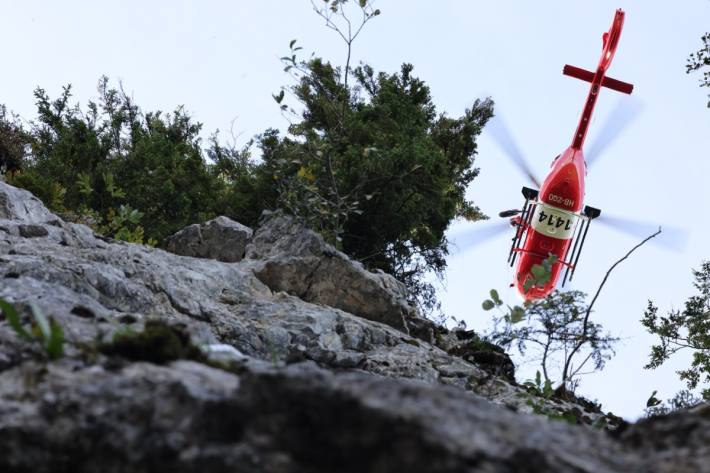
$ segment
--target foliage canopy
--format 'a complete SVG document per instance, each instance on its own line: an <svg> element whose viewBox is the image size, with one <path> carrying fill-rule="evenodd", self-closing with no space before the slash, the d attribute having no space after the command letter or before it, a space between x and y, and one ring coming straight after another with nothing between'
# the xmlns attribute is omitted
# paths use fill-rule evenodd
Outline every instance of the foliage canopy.
<svg viewBox="0 0 710 473"><path fill-rule="evenodd" d="M79 105L71 105L71 87L65 87L59 98L52 100L42 88L35 89L38 117L29 133L30 154L24 159L21 172L13 177L13 183L28 189L59 213L90 215L103 229L122 228L122 222L136 225L139 208L146 237L159 240L188 224L208 218L215 214L213 197L219 189L218 181L211 176L203 159L199 136L201 125L195 122L180 108L171 114L143 113L124 91L109 87L107 77L99 81L99 99L88 103L84 112ZM120 226L117 219L123 219Z"/></svg>
<svg viewBox="0 0 710 473"><path fill-rule="evenodd" d="M277 185L274 205L282 207L301 217L340 249L373 269L381 269L403 281L431 307L433 293L422 280L426 271L441 274L446 265L447 243L444 233L453 218L461 217L473 220L482 218L481 211L465 198L465 190L479 172L473 165L477 137L492 114L492 100L476 101L459 119L437 114L428 86L412 75L413 66L405 64L397 74L376 73L367 65L354 70L355 85L347 86L341 81L338 69L318 58L299 65L303 75L291 91L304 108L300 121L289 126L290 136L282 137L272 129L259 138L263 154L263 169L272 174Z"/></svg>
<svg viewBox="0 0 710 473"><path fill-rule="evenodd" d="M601 370L614 353L613 346L619 339L604 332L602 325L588 320L588 308L585 302L586 294L580 291L570 291L562 292L556 290L544 299L527 304L522 313L517 316L512 312L494 320L495 326L486 338L508 350L514 346L523 357L532 358L527 352L531 347L533 351L532 357L539 361L545 381L550 381L555 371L559 371L560 381L562 385L573 390L578 383L578 377L584 374Z"/></svg>
<svg viewBox="0 0 710 473"><path fill-rule="evenodd" d="M678 371L680 378L686 381L689 390L703 385L708 386L701 390L705 400L710 400L710 341L710 261L702 264L701 269L692 271L696 281L694 285L699 293L686 300L684 310L671 310L664 316L658 314L658 308L650 300L641 322L651 334L658 336L658 344L652 346L649 362L645 368L656 368L660 366L673 355L682 350L690 350L692 354L692 361L689 368Z"/></svg>
<svg viewBox="0 0 710 473"><path fill-rule="evenodd" d="M701 87L710 87L710 67L710 33L706 33L701 39L704 45L696 52L691 54L688 59L686 66L686 72L689 73L703 69L704 69L700 84ZM710 100L707 105L710 109Z"/></svg>

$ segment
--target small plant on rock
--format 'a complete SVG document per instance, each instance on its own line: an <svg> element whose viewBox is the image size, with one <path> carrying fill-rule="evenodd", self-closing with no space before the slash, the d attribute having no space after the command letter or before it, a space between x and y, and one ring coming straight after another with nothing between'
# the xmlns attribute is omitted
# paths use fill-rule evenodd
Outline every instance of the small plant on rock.
<svg viewBox="0 0 710 473"><path fill-rule="evenodd" d="M101 353L111 356L116 356L133 361L145 361L160 364L164 364L174 360L185 359L204 362L207 358L204 354L191 340L189 333L177 326L172 326L161 320L150 320L145 323L144 329L140 332L129 329L116 332L111 342L100 344L98 348Z"/></svg>
<svg viewBox="0 0 710 473"><path fill-rule="evenodd" d="M28 329L22 323L21 318L14 306L5 300L0 299L0 310L12 328L18 336L28 341L40 343L48 357L53 360L62 357L64 353L64 335L62 327L54 318L45 316L33 303L29 305L33 321Z"/></svg>
<svg viewBox="0 0 710 473"><path fill-rule="evenodd" d="M691 391L685 389L676 393L673 398L671 398L664 402L656 397L657 392L655 389L647 401L644 413L645 417L650 417L659 415L663 415L683 409L690 408L702 403L703 399L701 397L697 396Z"/></svg>

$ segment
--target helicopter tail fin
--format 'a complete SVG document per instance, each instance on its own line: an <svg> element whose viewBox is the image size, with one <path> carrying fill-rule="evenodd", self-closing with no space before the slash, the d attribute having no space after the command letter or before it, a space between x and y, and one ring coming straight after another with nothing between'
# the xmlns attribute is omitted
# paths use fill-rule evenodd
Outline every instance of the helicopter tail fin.
<svg viewBox="0 0 710 473"><path fill-rule="evenodd" d="M601 85L616 91L628 94L631 94L633 90L633 85L610 77L605 76L602 81ZM588 82L593 82L595 74L593 72L583 69L568 65L565 65L563 69L563 74Z"/></svg>

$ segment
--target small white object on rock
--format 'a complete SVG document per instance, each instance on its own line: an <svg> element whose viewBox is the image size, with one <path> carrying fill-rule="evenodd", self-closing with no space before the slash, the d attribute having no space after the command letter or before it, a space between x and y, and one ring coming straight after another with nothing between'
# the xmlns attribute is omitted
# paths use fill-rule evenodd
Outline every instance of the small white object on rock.
<svg viewBox="0 0 710 473"><path fill-rule="evenodd" d="M233 361L241 362L248 359L249 357L245 355L237 349L231 345L225 344L208 344L201 347L203 351L208 357L210 360L226 362Z"/></svg>

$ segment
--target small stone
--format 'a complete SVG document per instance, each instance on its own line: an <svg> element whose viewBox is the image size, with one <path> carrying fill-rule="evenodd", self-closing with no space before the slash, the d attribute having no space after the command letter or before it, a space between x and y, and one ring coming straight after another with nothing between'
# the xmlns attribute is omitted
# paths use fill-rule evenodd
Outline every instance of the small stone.
<svg viewBox="0 0 710 473"><path fill-rule="evenodd" d="M28 224L22 224L18 226L20 236L27 238L42 237L47 236L49 233L47 229L42 225Z"/></svg>

